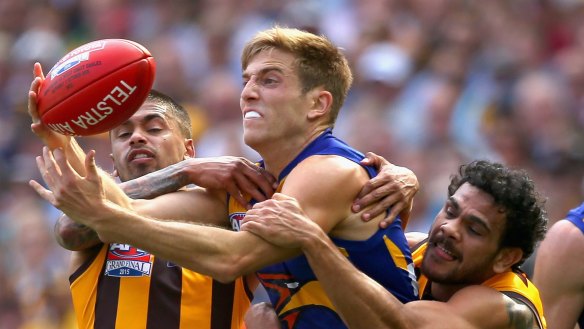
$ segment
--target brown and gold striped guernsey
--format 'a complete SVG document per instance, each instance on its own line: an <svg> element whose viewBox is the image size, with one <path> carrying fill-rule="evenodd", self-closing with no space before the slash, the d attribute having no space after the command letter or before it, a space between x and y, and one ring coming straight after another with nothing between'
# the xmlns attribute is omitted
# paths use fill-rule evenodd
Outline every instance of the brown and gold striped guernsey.
<svg viewBox="0 0 584 329"><path fill-rule="evenodd" d="M481 284L483 286L490 287L514 299L523 302L534 314L539 327L543 329L548 328L543 313L543 308L538 289L531 282L523 272L517 271L510 271L495 275ZM412 248L412 258L415 265L416 273L418 279L419 289L419 294L421 299L425 299L429 296L429 292L431 283L426 276L422 274L420 270L429 239L425 239Z"/></svg>
<svg viewBox="0 0 584 329"><path fill-rule="evenodd" d="M209 277L187 270L128 245L111 244L102 246L94 258L90 259L74 273L70 276L70 286L79 329L152 329L157 328L174 329L192 328L203 329L238 329L242 327L244 314L249 307L252 296L242 277L230 284L223 284Z"/></svg>

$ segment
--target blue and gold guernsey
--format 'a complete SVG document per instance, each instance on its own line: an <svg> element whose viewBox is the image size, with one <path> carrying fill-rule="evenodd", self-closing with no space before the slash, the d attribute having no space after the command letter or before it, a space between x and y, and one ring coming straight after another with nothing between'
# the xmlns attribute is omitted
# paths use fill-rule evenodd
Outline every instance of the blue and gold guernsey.
<svg viewBox="0 0 584 329"><path fill-rule="evenodd" d="M575 225L583 234L583 238L584 236L584 201L581 205L569 211L565 219ZM584 328L584 310L583 309L578 319L578 323L580 327L580 328Z"/></svg>
<svg viewBox="0 0 584 329"><path fill-rule="evenodd" d="M280 319L281 324L284 329L346 328L311 269L304 255L283 262L263 268L257 274L260 281L265 288ZM351 241L332 238L339 249L357 268L377 281L401 301L406 302L417 299L417 287L412 261L400 220L396 219L389 227L379 230L366 241ZM278 179L280 183L279 191L287 175L303 160L314 155L337 155L358 163L364 156L340 140L333 136L331 131L327 130L309 145L283 170ZM229 204L230 221L235 229L239 229L239 221L244 217L245 209L230 197ZM377 174L374 168L364 166L371 178Z"/></svg>

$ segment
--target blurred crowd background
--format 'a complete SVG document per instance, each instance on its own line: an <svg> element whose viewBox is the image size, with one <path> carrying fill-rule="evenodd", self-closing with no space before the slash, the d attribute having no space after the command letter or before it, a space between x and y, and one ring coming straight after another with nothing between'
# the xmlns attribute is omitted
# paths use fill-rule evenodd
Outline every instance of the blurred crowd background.
<svg viewBox="0 0 584 329"><path fill-rule="evenodd" d="M197 156L240 155L257 161L258 155L242 144L239 102L241 83L239 55L243 45L255 32L276 24L309 30L327 36L344 49L353 69L356 80L334 131L361 151L372 151L415 171L421 184L408 230L425 232L446 197L447 180L460 164L479 158L495 160L529 171L546 201L551 224L584 199L584 0L303 0L295 1L273 0L0 0L0 328L74 328L67 278L68 253L55 243L51 230L59 213L38 197L26 182L39 178L34 157L41 153L41 145L31 133L25 106L35 60L41 62L45 73L67 52L84 43L102 38L127 38L145 45L158 61L155 88L173 97L189 109L196 132ZM81 138L82 145L97 150L99 166L111 171L107 136Z"/></svg>

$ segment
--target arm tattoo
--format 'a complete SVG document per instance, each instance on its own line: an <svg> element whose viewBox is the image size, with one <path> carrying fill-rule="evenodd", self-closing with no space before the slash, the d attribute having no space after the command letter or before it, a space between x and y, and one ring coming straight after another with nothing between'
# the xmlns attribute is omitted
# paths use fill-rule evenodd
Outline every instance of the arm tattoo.
<svg viewBox="0 0 584 329"><path fill-rule="evenodd" d="M538 328L534 319L534 315L529 308L522 303L505 296L506 304L506 309L509 319L509 328L520 329L529 329Z"/></svg>
<svg viewBox="0 0 584 329"><path fill-rule="evenodd" d="M57 221L55 229L56 232L71 232L63 236L60 234L56 234L57 241L63 248L74 251L87 249L101 243L101 241L95 231L88 227L82 224L80 224L69 219L63 218Z"/></svg>
<svg viewBox="0 0 584 329"><path fill-rule="evenodd" d="M175 191L189 184L187 175L181 175L181 170L185 165L182 163L178 163L160 170L132 180L125 182L120 185L126 194L133 199L146 199L153 198L160 195Z"/></svg>

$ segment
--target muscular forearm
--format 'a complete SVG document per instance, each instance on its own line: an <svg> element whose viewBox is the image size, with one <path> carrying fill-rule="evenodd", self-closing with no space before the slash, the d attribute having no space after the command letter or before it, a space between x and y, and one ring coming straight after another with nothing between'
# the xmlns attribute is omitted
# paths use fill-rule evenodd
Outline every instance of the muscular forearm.
<svg viewBox="0 0 584 329"><path fill-rule="evenodd" d="M120 185L126 194L133 199L149 199L171 192L175 191L189 184L190 184L188 176L184 169L189 165L188 159L138 178L125 182Z"/></svg>
<svg viewBox="0 0 584 329"><path fill-rule="evenodd" d="M306 237L302 244L302 249L308 259L312 269L320 280L322 286L347 325L351 328L408 328L407 321L403 311L403 304L384 288L366 275L356 269L340 252L324 232L320 231Z"/></svg>
<svg viewBox="0 0 584 329"><path fill-rule="evenodd" d="M258 237L248 232L235 232L223 228L182 222L157 220L145 217L111 203L106 203L106 209L98 211L96 215L99 219L88 222L98 233L103 242L111 242L126 243L150 252L184 267L212 277L223 282L229 282L242 275L252 273L258 269L270 264L276 263L299 254L299 250L277 248Z"/></svg>
<svg viewBox="0 0 584 329"><path fill-rule="evenodd" d="M181 183L181 176L178 172L183 167L177 166L175 169L167 168L142 177L126 182L119 184L119 187L130 197L134 199L145 199L152 198L170 192L174 191L185 185ZM101 242L96 232L87 226L76 222L66 216L62 216L55 225L55 235L59 244L66 249L74 251L84 250L94 246ZM127 199L123 198L121 202L116 202L118 193L111 193L112 189L105 189L109 190L108 199L122 205L126 203ZM107 185L112 184L113 180L107 179ZM101 171L101 175L107 176L107 172Z"/></svg>
<svg viewBox="0 0 584 329"><path fill-rule="evenodd" d="M71 137L68 140L66 144L62 146L64 150L66 156L70 164L75 170L78 173L83 176L87 175L86 174L85 163L86 155L84 151L78 143L76 139Z"/></svg>

